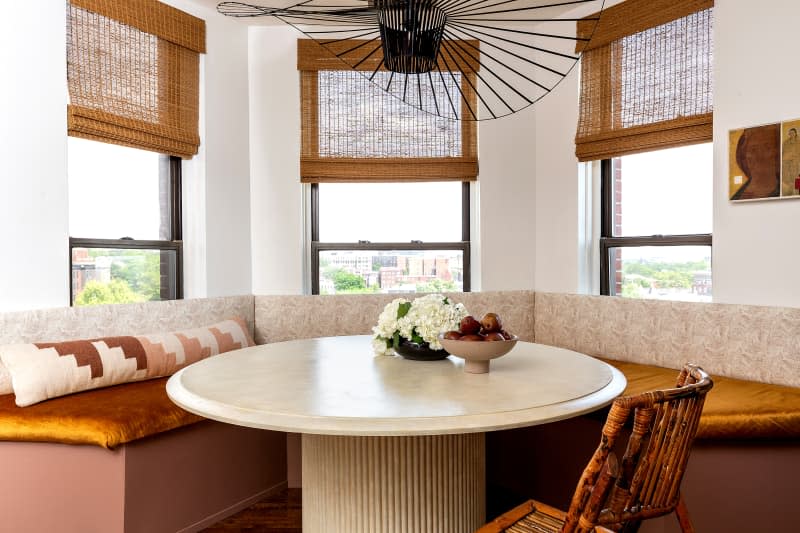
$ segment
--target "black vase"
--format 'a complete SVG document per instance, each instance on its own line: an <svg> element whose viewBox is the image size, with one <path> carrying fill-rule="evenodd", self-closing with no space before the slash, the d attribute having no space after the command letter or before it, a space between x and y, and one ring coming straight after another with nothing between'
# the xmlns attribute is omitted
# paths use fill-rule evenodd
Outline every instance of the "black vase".
<svg viewBox="0 0 800 533"><path fill-rule="evenodd" d="M422 361L432 361L444 359L450 354L444 349L432 350L427 342L417 343L402 339L398 346L395 347L395 352L407 359Z"/></svg>

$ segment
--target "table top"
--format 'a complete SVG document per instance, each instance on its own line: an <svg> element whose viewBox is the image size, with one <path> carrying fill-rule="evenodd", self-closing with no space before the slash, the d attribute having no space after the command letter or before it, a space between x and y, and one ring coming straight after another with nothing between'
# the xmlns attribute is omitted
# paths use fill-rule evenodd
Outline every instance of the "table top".
<svg viewBox="0 0 800 533"><path fill-rule="evenodd" d="M345 336L291 341L262 345L226 353L197 362L173 375L167 383L167 392L171 399L186 410L214 420L245 426L291 432L338 435L390 436L471 433L541 424L580 415L608 404L625 389L625 377L610 365L574 351L521 341L506 355L492 361L489 374L471 374L463 372L463 360L454 356L438 361L411 361L398 356L378 356L373 353L369 336Z"/></svg>

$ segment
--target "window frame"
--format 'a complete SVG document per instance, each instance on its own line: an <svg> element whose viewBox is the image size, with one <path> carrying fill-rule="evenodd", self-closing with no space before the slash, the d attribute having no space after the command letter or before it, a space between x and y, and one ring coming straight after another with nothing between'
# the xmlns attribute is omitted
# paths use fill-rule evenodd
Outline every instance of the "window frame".
<svg viewBox="0 0 800 533"><path fill-rule="evenodd" d="M684 234L659 234L647 236L614 236L613 231L614 225L613 160L609 158L600 161L601 175L601 225L599 242L600 256L600 295L616 296L611 293L611 259L610 252L612 248L640 247L651 246L709 246L713 251L713 242L712 233Z"/></svg>
<svg viewBox="0 0 800 533"><path fill-rule="evenodd" d="M319 295L320 253L326 251L393 251L460 250L463 255L463 275L462 292L471 292L471 262L470 185L470 181L462 181L462 192L461 196L462 210L461 241L439 242L424 242L420 241L402 242L374 242L365 241L338 243L320 242L319 237L319 208L320 204L319 183L311 183L310 191L311 235L310 247L311 251L311 295Z"/></svg>
<svg viewBox="0 0 800 533"><path fill-rule="evenodd" d="M143 240L127 238L113 239L103 239L69 236L68 255L69 306L74 308L73 277L73 248L82 248L132 250L149 250L170 251L175 253L175 277L173 281L175 286L175 300L183 299L183 253L182 230L182 158L172 155L160 154L168 158L169 184L169 224L170 240ZM173 298L162 298L161 301L168 300ZM162 284L162 294L165 289Z"/></svg>

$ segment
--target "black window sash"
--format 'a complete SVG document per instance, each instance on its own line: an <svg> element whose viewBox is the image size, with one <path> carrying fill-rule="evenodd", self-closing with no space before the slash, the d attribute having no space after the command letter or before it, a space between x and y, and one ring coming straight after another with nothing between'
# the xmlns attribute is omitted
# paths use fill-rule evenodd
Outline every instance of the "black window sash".
<svg viewBox="0 0 800 533"><path fill-rule="evenodd" d="M654 246L712 246L712 234L657 235L620 237L613 235L614 220L613 197L613 168L611 159L601 160L601 235L599 240L600 254L600 295L611 295L611 250L615 248Z"/></svg>
<svg viewBox="0 0 800 533"><path fill-rule="evenodd" d="M170 280L165 284L162 280L161 287L162 300L183 298L183 256L182 227L182 161L180 157L163 155L167 162L167 166L163 168L168 171L169 183L169 225L168 229L170 240L140 240L123 238L119 239L102 239L70 237L68 252L69 256L68 273L70 306L72 306L76 295L73 294L73 248L80 248L135 250L140 249L170 251L175 253L175 269L174 276L169 272ZM170 291L170 286L174 286L174 292ZM166 275L162 270L162 278Z"/></svg>
<svg viewBox="0 0 800 533"><path fill-rule="evenodd" d="M470 185L466 180L462 185L462 240L453 242L387 242L375 243L369 242L347 243L319 243L319 188L317 183L311 183L311 291L314 295L319 294L319 260L321 251L412 251L439 250L462 250L463 277L462 288L463 292L471 292L471 266L470 255L471 251L470 210Z"/></svg>

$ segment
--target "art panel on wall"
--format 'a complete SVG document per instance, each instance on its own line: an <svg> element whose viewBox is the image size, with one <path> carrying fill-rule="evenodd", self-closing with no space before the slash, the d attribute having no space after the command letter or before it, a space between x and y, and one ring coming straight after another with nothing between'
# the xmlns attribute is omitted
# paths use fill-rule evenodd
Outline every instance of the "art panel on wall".
<svg viewBox="0 0 800 533"><path fill-rule="evenodd" d="M781 185L781 197L796 196L800 196L800 138L798 134L800 131L800 119L795 121L785 122L782 125L782 162Z"/></svg>
<svg viewBox="0 0 800 533"><path fill-rule="evenodd" d="M774 199L800 197L800 119L734 130L729 131L729 200L736 201Z"/></svg>

